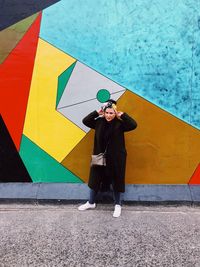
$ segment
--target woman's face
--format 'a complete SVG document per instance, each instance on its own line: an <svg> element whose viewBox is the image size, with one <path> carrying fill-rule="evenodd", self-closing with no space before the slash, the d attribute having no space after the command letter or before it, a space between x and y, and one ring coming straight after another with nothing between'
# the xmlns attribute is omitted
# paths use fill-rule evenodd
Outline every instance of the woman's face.
<svg viewBox="0 0 200 267"><path fill-rule="evenodd" d="M114 109L112 108L106 108L105 112L104 113L104 114L106 121L110 122L111 121L115 118L116 115Z"/></svg>

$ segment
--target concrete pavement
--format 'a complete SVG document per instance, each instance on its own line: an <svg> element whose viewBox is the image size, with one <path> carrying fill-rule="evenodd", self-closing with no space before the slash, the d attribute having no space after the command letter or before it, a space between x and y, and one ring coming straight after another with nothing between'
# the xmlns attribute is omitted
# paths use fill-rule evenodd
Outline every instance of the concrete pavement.
<svg viewBox="0 0 200 267"><path fill-rule="evenodd" d="M156 266L177 267L181 266L188 267L200 267L200 206L142 206L124 205L121 218L112 218L113 205L109 204L99 204L96 209L82 212L77 210L78 204L71 205L69 204L54 205L46 204L12 204L0 204L0 267L15 266L23 267L27 266L50 267L57 267L61 266L72 267L83 267L87 266L104 267L104 266L115 267L119 266L124 267L134 266L143 267Z"/></svg>

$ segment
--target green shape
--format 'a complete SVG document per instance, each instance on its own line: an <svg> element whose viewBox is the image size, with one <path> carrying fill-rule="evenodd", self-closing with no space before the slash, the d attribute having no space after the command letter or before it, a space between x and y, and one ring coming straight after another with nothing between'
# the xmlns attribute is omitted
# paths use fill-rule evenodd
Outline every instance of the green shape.
<svg viewBox="0 0 200 267"><path fill-rule="evenodd" d="M0 38L1 42L0 49L0 64L2 64L7 57L8 57L11 52L17 45L21 40L33 23L38 15L38 13L35 14L9 27L1 31L0 32Z"/></svg>
<svg viewBox="0 0 200 267"><path fill-rule="evenodd" d="M56 108L60 100L66 86L68 81L75 66L76 62L74 62L71 66L66 69L60 76L59 74L58 81L58 86L57 93L56 106Z"/></svg>
<svg viewBox="0 0 200 267"><path fill-rule="evenodd" d="M102 103L103 103L109 100L110 98L110 92L106 89L100 89L97 94L97 100Z"/></svg>
<svg viewBox="0 0 200 267"><path fill-rule="evenodd" d="M35 144L28 138L24 135L23 134L20 148L20 152L19 153L31 177L33 182L54 182L77 183L83 183L83 181L81 180L62 165L54 159L39 147Z"/></svg>

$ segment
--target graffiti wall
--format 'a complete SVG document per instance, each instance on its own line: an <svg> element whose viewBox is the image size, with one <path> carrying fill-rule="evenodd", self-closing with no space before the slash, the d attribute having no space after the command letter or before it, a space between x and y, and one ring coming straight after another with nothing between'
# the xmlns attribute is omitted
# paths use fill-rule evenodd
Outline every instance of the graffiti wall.
<svg viewBox="0 0 200 267"><path fill-rule="evenodd" d="M94 132L82 124L82 119L91 111L97 109L110 98L117 100L119 109L128 113L139 123L136 130L126 134L127 157L126 184L200 184L200 93L199 89L200 81L200 1L193 0L169 1L156 0L150 1L116 0L85 0L39 1L40 5L34 1L15 1L2 1L1 8L3 15L0 20L0 182L50 182L85 183L88 179Z"/></svg>

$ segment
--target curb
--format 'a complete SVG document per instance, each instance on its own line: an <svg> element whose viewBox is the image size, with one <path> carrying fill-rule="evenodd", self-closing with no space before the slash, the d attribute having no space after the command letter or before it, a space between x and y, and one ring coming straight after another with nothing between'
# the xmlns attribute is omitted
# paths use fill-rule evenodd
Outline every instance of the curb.
<svg viewBox="0 0 200 267"><path fill-rule="evenodd" d="M75 203L80 202L87 199L89 194L89 189L87 184L63 183L0 183L0 203L11 202L36 203ZM200 205L200 185L166 185L144 184L146 185L139 184L135 185L131 184L126 185L126 192L122 194L122 199L124 203L131 204L146 204L144 205L153 204L170 204L174 205L178 204L191 205ZM108 202L108 203L112 202L112 192L106 192L99 195L97 201Z"/></svg>

